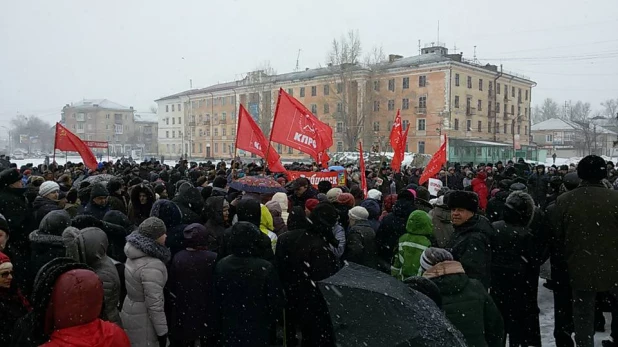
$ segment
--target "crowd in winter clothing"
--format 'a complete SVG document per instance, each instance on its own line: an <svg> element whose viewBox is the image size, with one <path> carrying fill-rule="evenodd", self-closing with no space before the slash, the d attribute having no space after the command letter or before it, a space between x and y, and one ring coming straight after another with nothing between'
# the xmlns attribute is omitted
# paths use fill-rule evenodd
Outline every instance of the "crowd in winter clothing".
<svg viewBox="0 0 618 347"><path fill-rule="evenodd" d="M541 346L537 293L541 265L550 260L552 277L545 285L554 291L556 346L574 346L573 332L577 346L593 346L594 331L599 327L598 297L616 298L618 278L615 250L618 243L618 195L612 183L618 181L612 163L591 155L574 167L534 167L523 162L451 166L437 174L444 187L434 197L420 181L421 169L409 168L397 174L384 165L360 173L351 166L346 167L347 184L339 187L323 180L314 187L306 177L289 182L284 175L274 175L283 192L263 194L233 189L229 182L239 177L260 174L263 170L254 164L190 163L183 161L172 167L156 162L136 164L121 162L100 164L97 171L89 171L81 164L64 166L7 168L0 173L0 346L196 346L269 346L279 344L283 338L288 346L336 346L336 327L331 321L328 305L316 283L333 275L350 262L384 272L432 299L471 346L537 346ZM361 173L367 177L366 195L359 185ZM297 169L311 169L295 163Z"/></svg>

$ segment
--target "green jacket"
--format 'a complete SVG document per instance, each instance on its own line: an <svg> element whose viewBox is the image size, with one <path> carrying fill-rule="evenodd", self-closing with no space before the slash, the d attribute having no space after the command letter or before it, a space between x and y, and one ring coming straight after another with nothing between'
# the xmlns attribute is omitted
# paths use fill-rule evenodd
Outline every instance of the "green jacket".
<svg viewBox="0 0 618 347"><path fill-rule="evenodd" d="M464 336L469 347L503 347L504 333L503 319L500 312L495 305L491 297L480 282L469 278L457 262L444 262L457 264L461 269L460 273L455 273L443 275L431 279L439 288L442 298L442 308L450 321ZM431 268L423 275L427 278ZM453 272L447 270L439 274Z"/></svg>
<svg viewBox="0 0 618 347"><path fill-rule="evenodd" d="M431 246L430 238L433 237L433 226L431 218L426 212L420 210L416 210L409 215L406 226L406 233L399 238L399 242L395 251L391 268L391 275L402 281L410 277L421 275L420 270L420 259L424 250Z"/></svg>

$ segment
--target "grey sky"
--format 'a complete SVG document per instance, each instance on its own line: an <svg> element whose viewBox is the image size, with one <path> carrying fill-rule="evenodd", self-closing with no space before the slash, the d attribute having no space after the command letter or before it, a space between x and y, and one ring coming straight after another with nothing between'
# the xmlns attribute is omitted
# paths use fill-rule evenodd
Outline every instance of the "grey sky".
<svg viewBox="0 0 618 347"><path fill-rule="evenodd" d="M457 1L339 0L284 1L280 0L122 1L33 0L29 1L1 1L0 9L0 121L7 121L18 112L38 115L51 122L57 121L63 104L86 98L104 98L146 111L156 98L188 88L190 77L195 88L239 78L267 60L280 73L294 70L299 47L301 68L324 65L331 41L352 29L358 29L366 52L374 45L382 45L385 52L408 56L418 54L418 39L425 43L437 40L437 22L440 21L440 39L452 50L454 45L468 58L472 58L475 44L480 61L500 64L500 60L484 58L503 58L504 69L529 76L539 84L532 93L534 105L549 96L562 103L568 99L589 101L596 110L602 100L618 97L618 89L615 82L618 77L618 0L576 1L531 1L501 2L478 0Z"/></svg>

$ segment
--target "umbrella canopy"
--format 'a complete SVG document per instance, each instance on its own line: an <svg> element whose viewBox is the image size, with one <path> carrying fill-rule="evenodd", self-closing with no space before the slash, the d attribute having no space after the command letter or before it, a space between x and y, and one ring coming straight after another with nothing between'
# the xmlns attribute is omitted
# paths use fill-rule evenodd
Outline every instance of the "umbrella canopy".
<svg viewBox="0 0 618 347"><path fill-rule="evenodd" d="M381 272L354 263L350 263L334 275L318 283L328 306L333 325L338 346L370 346L393 347L413 346L418 347L465 347L466 344L462 334L452 325L436 305L428 297L413 290L403 283Z"/></svg>
<svg viewBox="0 0 618 347"><path fill-rule="evenodd" d="M106 185L111 179L115 177L115 176L108 174L102 174L98 175L90 176L82 179L78 179L74 181L73 186L75 187L79 186L80 182L82 181L86 182L90 182L91 184L100 183Z"/></svg>
<svg viewBox="0 0 618 347"><path fill-rule="evenodd" d="M342 166L330 166L328 169L328 171L343 171L346 169Z"/></svg>
<svg viewBox="0 0 618 347"><path fill-rule="evenodd" d="M286 190L275 180L271 177L259 176L246 176L233 181L228 185L232 188L249 193L272 194L279 192L286 192Z"/></svg>

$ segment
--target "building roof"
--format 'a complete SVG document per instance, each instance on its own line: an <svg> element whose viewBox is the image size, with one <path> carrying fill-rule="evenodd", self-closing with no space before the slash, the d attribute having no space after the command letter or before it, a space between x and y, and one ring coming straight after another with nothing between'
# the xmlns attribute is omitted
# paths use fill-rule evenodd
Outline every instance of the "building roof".
<svg viewBox="0 0 618 347"><path fill-rule="evenodd" d="M122 110L131 111L132 109L128 107L119 104L111 101L107 99L84 99L80 101L72 104L70 106L77 109L83 108L88 109L96 107L104 109Z"/></svg>
<svg viewBox="0 0 618 347"><path fill-rule="evenodd" d="M590 130L595 130L595 124L590 122L585 123L581 123L563 119L557 118L552 118L532 125L531 131L568 131L583 130L587 125ZM601 125L596 125L596 132L602 134L617 134L617 133L605 127L599 126Z"/></svg>
<svg viewBox="0 0 618 347"><path fill-rule="evenodd" d="M158 117L156 113L148 112L136 112L134 115L134 121L137 122L143 122L158 123Z"/></svg>

